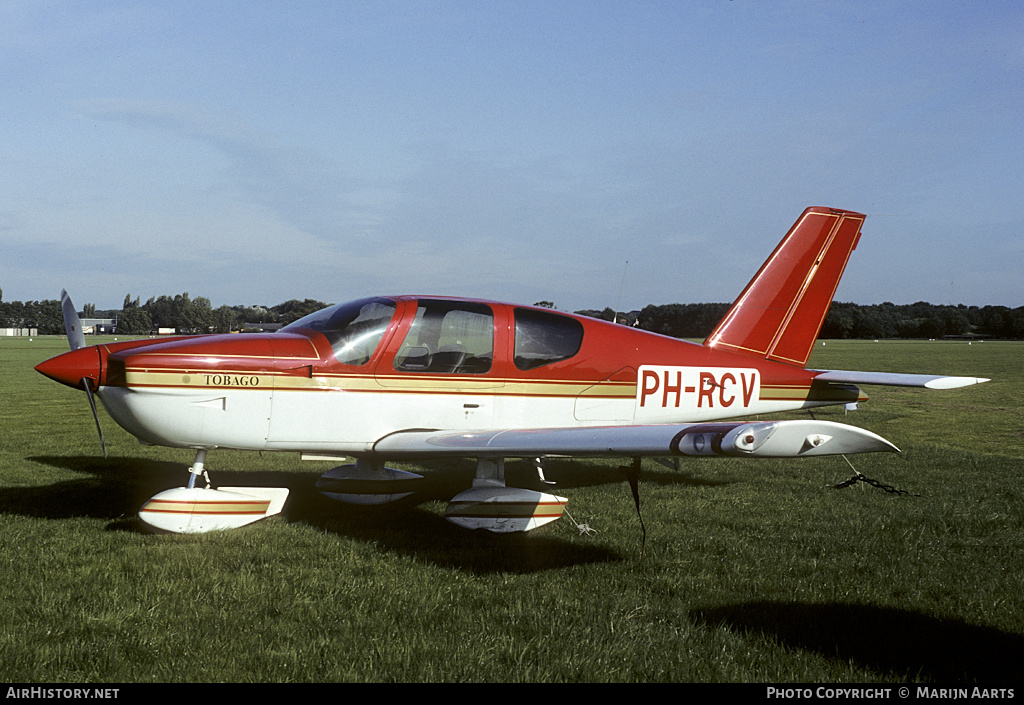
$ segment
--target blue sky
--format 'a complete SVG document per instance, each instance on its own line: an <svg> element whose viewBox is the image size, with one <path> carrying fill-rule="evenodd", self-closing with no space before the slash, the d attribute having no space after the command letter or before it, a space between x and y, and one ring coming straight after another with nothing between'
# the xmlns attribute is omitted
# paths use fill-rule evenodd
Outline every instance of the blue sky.
<svg viewBox="0 0 1024 705"><path fill-rule="evenodd" d="M1016 2L910 1L517 2L382 0L312 2L6 0L0 6L0 287L6 300L53 299L66 287L78 306L119 307L124 299L187 292L219 304L276 304L295 297L337 302L372 294L451 294L531 303L547 299L563 310L733 300L805 206L820 205L860 210L870 216L836 298L841 301L1024 306L1024 4Z"/></svg>

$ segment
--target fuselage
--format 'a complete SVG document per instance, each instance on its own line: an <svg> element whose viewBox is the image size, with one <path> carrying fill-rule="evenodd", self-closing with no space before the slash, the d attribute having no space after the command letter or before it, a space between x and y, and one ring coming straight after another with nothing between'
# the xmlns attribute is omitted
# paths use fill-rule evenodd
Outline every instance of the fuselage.
<svg viewBox="0 0 1024 705"><path fill-rule="evenodd" d="M850 402L865 398L856 387L815 381L815 371L684 341L609 322L533 307L478 300L402 296L366 299L330 307L272 334L215 335L109 344L76 350L74 369L61 370L61 356L39 366L40 372L75 386L85 376L117 423L146 443L175 447L314 452L360 455L373 453L376 441L392 433L414 429L477 430L503 428L550 428L710 421Z"/></svg>

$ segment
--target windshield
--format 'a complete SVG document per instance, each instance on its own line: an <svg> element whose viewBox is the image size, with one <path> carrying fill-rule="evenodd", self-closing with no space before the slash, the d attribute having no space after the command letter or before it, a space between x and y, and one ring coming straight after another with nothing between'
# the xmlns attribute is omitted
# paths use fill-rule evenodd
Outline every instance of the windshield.
<svg viewBox="0 0 1024 705"><path fill-rule="evenodd" d="M393 300L384 298L368 298L329 307L308 315L284 327L282 331L293 331L300 328L310 329L322 333L329 341L339 363L350 365L362 365L369 361L379 344L396 309L396 304Z"/></svg>

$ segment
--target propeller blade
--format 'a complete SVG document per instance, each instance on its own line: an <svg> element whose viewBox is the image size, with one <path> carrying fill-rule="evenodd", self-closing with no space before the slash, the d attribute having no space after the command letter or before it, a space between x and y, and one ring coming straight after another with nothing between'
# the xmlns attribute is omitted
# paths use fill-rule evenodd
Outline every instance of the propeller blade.
<svg viewBox="0 0 1024 705"><path fill-rule="evenodd" d="M82 386L86 393L92 412L99 435L105 459L108 457L107 450L104 437L98 416L97 408L93 397L88 378L82 378Z"/></svg>
<svg viewBox="0 0 1024 705"><path fill-rule="evenodd" d="M62 314L68 340L72 351L87 347L80 318L74 305L66 290L61 291L61 300ZM108 456L105 440L100 423L97 409L90 385L89 377L83 377L80 382L86 393L92 412L105 458Z"/></svg>
<svg viewBox="0 0 1024 705"><path fill-rule="evenodd" d="M61 297L61 302L63 318L68 339L72 351L86 346L84 334L82 327L81 321L73 304L66 290L62 290Z"/></svg>

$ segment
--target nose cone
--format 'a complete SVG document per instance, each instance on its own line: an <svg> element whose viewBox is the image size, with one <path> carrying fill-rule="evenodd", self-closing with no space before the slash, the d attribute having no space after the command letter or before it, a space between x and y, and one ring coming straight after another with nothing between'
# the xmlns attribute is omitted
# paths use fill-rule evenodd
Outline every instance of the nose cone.
<svg viewBox="0 0 1024 705"><path fill-rule="evenodd" d="M81 388L81 382L82 378L88 378L91 389L95 391L98 387L102 371L102 358L98 347L92 346L73 350L40 363L35 369L44 375L56 381L75 388Z"/></svg>

